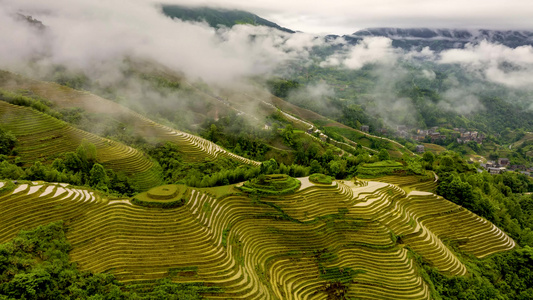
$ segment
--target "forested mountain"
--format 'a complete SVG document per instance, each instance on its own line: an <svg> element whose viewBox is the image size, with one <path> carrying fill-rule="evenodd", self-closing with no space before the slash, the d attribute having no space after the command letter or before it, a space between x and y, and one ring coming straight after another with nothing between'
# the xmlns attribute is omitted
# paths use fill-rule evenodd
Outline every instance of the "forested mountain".
<svg viewBox="0 0 533 300"><path fill-rule="evenodd" d="M221 25L228 27L231 27L238 24L249 24L259 26L266 26L290 33L295 33L292 30L282 27L275 23L248 12L240 10L230 10L207 7L196 7L176 5L162 5L162 12L167 16L171 18L177 18L186 21L205 21L211 26L216 28Z"/></svg>

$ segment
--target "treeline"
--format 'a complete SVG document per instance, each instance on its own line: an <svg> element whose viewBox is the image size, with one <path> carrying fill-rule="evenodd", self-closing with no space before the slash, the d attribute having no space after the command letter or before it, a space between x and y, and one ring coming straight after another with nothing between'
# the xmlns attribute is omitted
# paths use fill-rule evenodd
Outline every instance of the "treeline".
<svg viewBox="0 0 533 300"><path fill-rule="evenodd" d="M147 152L161 165L163 172L163 178L166 183L182 183L194 187L209 187L225 185L236 183L248 180L262 174L273 174L277 173L286 174L294 177L309 176L309 168L304 166L294 164L289 166L282 164L278 164L275 159L263 162L261 166L257 167L249 165L243 165L232 160L224 158L219 158L215 161L207 160L203 162L189 163L184 161L179 151L179 147L172 143L168 142L157 146Z"/></svg>
<svg viewBox="0 0 533 300"><path fill-rule="evenodd" d="M168 278L158 281L153 286L149 285L141 292L137 292L137 286L119 283L113 275L108 273L94 273L87 271L80 271L75 264L69 261L69 252L72 248L66 237L66 227L63 222L59 221L27 231L22 231L11 241L0 245L0 299L10 300L21 299L54 299L58 300L77 299L91 299L112 300L121 299L156 300L170 299L193 300L203 299L200 292L218 292L217 288L207 287L202 284L182 284L174 283Z"/></svg>
<svg viewBox="0 0 533 300"><path fill-rule="evenodd" d="M75 124L79 123L83 115L87 115L82 108L72 108L58 109L49 101L35 95L29 91L21 91L17 93L6 91L0 89L0 100L15 105L29 107L63 121Z"/></svg>
<svg viewBox="0 0 533 300"><path fill-rule="evenodd" d="M62 154L60 158L55 159L51 165L45 165L38 161L34 162L31 166L23 167L19 161L18 157L11 159L5 155L0 155L0 178L4 179L19 180L40 180L50 182L62 182L80 186L89 186L99 190L117 195L122 195L131 196L139 191L126 174L121 172L117 173L110 169L106 168L96 161L96 146L84 140L78 147L75 152L67 152ZM9 161L14 159L14 163Z"/></svg>
<svg viewBox="0 0 533 300"><path fill-rule="evenodd" d="M266 143L274 137L275 133L273 130L266 130L257 125L250 124L244 117L239 115L234 112L232 112L227 115L220 117L217 121L210 119L205 121L201 126L204 129L199 133L203 137L238 155L251 159L261 161L266 159L265 154L272 148Z"/></svg>

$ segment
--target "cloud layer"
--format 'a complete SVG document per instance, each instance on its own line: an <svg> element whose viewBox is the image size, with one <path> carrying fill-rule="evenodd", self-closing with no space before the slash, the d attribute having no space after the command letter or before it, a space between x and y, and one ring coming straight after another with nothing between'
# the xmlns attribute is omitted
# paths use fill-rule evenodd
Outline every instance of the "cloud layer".
<svg viewBox="0 0 533 300"><path fill-rule="evenodd" d="M94 1L84 0L75 2L62 0L49 3L27 0L5 1L0 8L0 27L11 29L0 31L0 39L10 42L0 44L0 67L17 70L32 60L43 69L50 65L65 65L85 72L96 77L106 74L113 74L125 56L155 61L175 70L179 70L194 79L199 78L209 82L226 83L243 77L271 72L280 63L308 55L307 50L318 41L313 36L301 33L290 35L270 28L245 25L238 25L230 29L226 28L213 29L206 24L172 20L162 15L155 5L140 0ZM13 17L19 12L30 15L43 22L48 28L44 33L23 22L18 21Z"/></svg>
<svg viewBox="0 0 533 300"><path fill-rule="evenodd" d="M382 37L367 37L354 46L338 39L331 42L339 50L322 60L310 56L314 46L327 46L323 38L304 33L288 34L271 28L247 25L238 25L231 28L212 28L203 23L172 20L164 16L153 2L146 0L124 0L106 1L80 0L76 1L60 0L49 3L30 0L3 0L0 9L0 28L10 28L0 31L0 39L7 42L0 43L0 67L36 76L50 74L58 65L67 66L71 71L84 73L92 79L109 84L123 80L127 59L137 59L156 62L176 72L180 72L193 81L200 79L208 83L225 87L254 75L271 75L290 62L297 60L301 62L310 58L323 67L338 67L356 71L367 64L377 65L373 71L376 79L373 104L367 106L370 110L390 112L390 122L416 122L416 117L408 114L415 109L408 98L398 99L394 93L394 85L404 80L407 73L400 62L424 61L433 64L458 64L481 79L515 88L528 89L533 85L533 47L527 46L514 48L483 42L478 45L468 45L463 49L455 49L436 53L427 48L417 51L405 51L393 47L390 39ZM464 89L460 83L450 85L448 91L443 91L439 109L467 114L482 107L474 89ZM321 82L290 95L296 102L305 99L311 105L326 110L327 106L320 100L333 96L331 91ZM40 19L48 27L44 31L16 18L18 12ZM422 66L419 76L431 81L436 80L435 72Z"/></svg>
<svg viewBox="0 0 533 300"><path fill-rule="evenodd" d="M529 46L523 46L515 48L510 48L502 45L492 44L484 41L477 45L467 45L465 49L454 49L443 52L440 56L439 63L453 63L458 64L477 74L486 80L517 88L530 88L533 83L533 47Z"/></svg>
<svg viewBox="0 0 533 300"><path fill-rule="evenodd" d="M433 0L418 1L412 0L389 1L385 0L323 0L313 1L311 6L308 1L300 0L284 1L274 0L270 1L250 0L169 0L168 2L198 5L215 5L249 10L261 16L274 21L285 27L311 33L350 34L359 29L374 27L419 27L440 28L533 29L533 2L526 0L515 0L511 1L495 0L472 0L468 1L452 0L447 1Z"/></svg>

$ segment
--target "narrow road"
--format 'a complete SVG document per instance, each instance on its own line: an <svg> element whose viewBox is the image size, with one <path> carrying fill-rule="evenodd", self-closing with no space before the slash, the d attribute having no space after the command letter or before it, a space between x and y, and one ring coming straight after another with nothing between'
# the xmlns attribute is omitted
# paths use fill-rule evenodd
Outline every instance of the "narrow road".
<svg viewBox="0 0 533 300"><path fill-rule="evenodd" d="M357 132L366 136L373 137L373 138L385 140L405 149L408 153L415 155L419 155L414 153L401 144L396 141L383 137L373 135L369 133L364 132L354 128L351 128ZM313 128L315 126L312 124L297 118L281 110L279 111L285 116L291 119L304 124L308 126L309 128ZM274 105L263 100L258 99L251 96L247 94L244 94L247 96L254 99L261 101L265 104L270 106L276 109L280 109ZM362 146L366 149L376 153L379 151ZM343 143L343 144L344 144L351 146L345 143Z"/></svg>

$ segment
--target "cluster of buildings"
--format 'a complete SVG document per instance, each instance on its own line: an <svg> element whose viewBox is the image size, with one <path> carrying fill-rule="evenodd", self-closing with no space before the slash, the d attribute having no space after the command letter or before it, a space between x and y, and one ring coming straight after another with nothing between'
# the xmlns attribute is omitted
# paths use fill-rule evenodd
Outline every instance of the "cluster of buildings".
<svg viewBox="0 0 533 300"><path fill-rule="evenodd" d="M438 140L443 140L449 138L450 134L446 135L439 132L439 127L437 126L426 129L418 129L414 127L410 127L405 125L397 125L395 133L396 135L403 138L409 138L416 141L424 141L429 137L432 143ZM528 168L524 165L510 165L510 162L508 158L500 158L496 161L490 161L481 164L481 167L486 170L491 174L501 174L507 171L516 171L526 175L533 177L533 168ZM469 131L464 128L453 128L452 137L456 139L457 143L461 144L473 141L481 145L486 137L484 134L477 131ZM426 151L424 145L418 145L414 148L416 153L422 153ZM369 125L362 125L360 129L364 132L369 132ZM386 128L383 128L376 131L379 133L384 134L388 133Z"/></svg>
<svg viewBox="0 0 533 300"><path fill-rule="evenodd" d="M471 142L469 141L474 141L479 144L482 144L483 140L484 140L485 136L483 133L479 133L476 131L466 131L466 129L462 128L454 128L454 131L459 132L460 132L460 136L458 138L457 136L457 141L459 144L464 143Z"/></svg>
<svg viewBox="0 0 533 300"><path fill-rule="evenodd" d="M450 137L450 135L443 134L438 131L440 127L436 126L426 129L421 129L404 125L397 125L395 133L398 137L420 141L427 140L428 136L431 143L434 143L439 140L444 140ZM453 128L452 138L453 136L459 144L473 141L481 145L485 137L485 135L476 131L468 131L464 128ZM362 125L360 130L364 132L369 132L369 125ZM382 128L378 130L378 133L383 134L387 134L387 128Z"/></svg>
<svg viewBox="0 0 533 300"><path fill-rule="evenodd" d="M528 168L524 165L510 165L510 162L508 158L500 158L496 161L488 161L479 165L493 175L497 174L501 174L507 171L515 171L519 172L528 176L533 176L533 168Z"/></svg>

